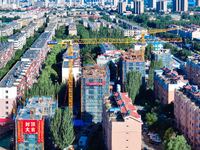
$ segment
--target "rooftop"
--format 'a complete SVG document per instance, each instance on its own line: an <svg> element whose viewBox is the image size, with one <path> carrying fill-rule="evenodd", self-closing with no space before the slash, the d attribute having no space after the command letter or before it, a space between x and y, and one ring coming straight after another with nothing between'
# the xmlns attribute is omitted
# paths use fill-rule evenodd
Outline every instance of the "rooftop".
<svg viewBox="0 0 200 150"><path fill-rule="evenodd" d="M45 96L41 97L36 96L29 99L26 99L26 103L25 107L20 109L17 114L17 119L21 120L24 119L32 119L39 120L46 116L52 116L55 112L56 108L58 107L57 105L57 101L51 97L49 97Z"/></svg>
<svg viewBox="0 0 200 150"><path fill-rule="evenodd" d="M16 34L12 35L8 38L8 40L12 40L16 41L20 39L20 38L25 36L26 33L17 32Z"/></svg>
<svg viewBox="0 0 200 150"><path fill-rule="evenodd" d="M198 106L200 106L200 90L197 85L192 85L186 84L188 85L182 86L184 87L180 89L181 93L182 91L184 95L185 95L193 102Z"/></svg>
<svg viewBox="0 0 200 150"><path fill-rule="evenodd" d="M28 49L23 55L21 58L22 59L38 59L38 54L39 56L40 52L39 50L32 50Z"/></svg>
<svg viewBox="0 0 200 150"><path fill-rule="evenodd" d="M86 66L82 69L83 73L81 74L83 74L83 78L102 78L106 76L106 66L93 65L91 66Z"/></svg>
<svg viewBox="0 0 200 150"><path fill-rule="evenodd" d="M130 62L144 62L145 61L142 53L144 52L140 51L135 51L131 49L132 50L130 50L126 52L122 53L122 57L121 57L123 61Z"/></svg>
<svg viewBox="0 0 200 150"><path fill-rule="evenodd" d="M100 48L103 54L104 53L107 51L116 50L118 49L114 46L114 45L106 43L102 44L100 44Z"/></svg>
<svg viewBox="0 0 200 150"><path fill-rule="evenodd" d="M13 44L9 42L0 42L0 53L8 50L8 49L13 47Z"/></svg>
<svg viewBox="0 0 200 150"><path fill-rule="evenodd" d="M183 76L178 74L179 73L174 70L171 70L167 68L162 68L161 70L157 70L155 71L158 77L159 76L165 83L172 84L176 84L179 82L177 81L182 81L187 83L188 82L186 79L185 81Z"/></svg>
<svg viewBox="0 0 200 150"><path fill-rule="evenodd" d="M132 100L131 99L128 95L128 93L121 93L117 92L115 93L109 97L106 97L105 95L104 102L104 103L108 113L109 113L109 117L113 120L111 121L125 121L126 116L127 117L131 117L139 121L141 121L141 117L137 112L137 108L132 104Z"/></svg>
<svg viewBox="0 0 200 150"><path fill-rule="evenodd" d="M43 33L42 33L36 41L32 44L31 49L39 48L39 49L44 47L47 42L50 38L51 37L51 33L49 32L45 32Z"/></svg>
<svg viewBox="0 0 200 150"><path fill-rule="evenodd" d="M188 60L190 61L194 61L193 62L200 65L200 55L198 54L193 54L192 56L188 56Z"/></svg>
<svg viewBox="0 0 200 150"><path fill-rule="evenodd" d="M170 51L170 49L159 49L161 50L152 51L153 54L161 55L164 54L171 54Z"/></svg>
<svg viewBox="0 0 200 150"><path fill-rule="evenodd" d="M30 65L31 65L31 62L29 61L18 61L6 75L0 82L0 87L8 87L17 86L21 81Z"/></svg>

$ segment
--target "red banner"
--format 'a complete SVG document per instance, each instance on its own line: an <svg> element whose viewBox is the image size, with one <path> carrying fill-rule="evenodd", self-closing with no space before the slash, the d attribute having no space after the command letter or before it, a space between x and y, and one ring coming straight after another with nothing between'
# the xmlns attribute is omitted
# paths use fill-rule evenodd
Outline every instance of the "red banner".
<svg viewBox="0 0 200 150"><path fill-rule="evenodd" d="M17 142L19 143L23 143L24 142L23 133L23 121L19 120L17 122Z"/></svg>
<svg viewBox="0 0 200 150"><path fill-rule="evenodd" d="M44 141L44 120L39 120L38 123L38 143L43 143Z"/></svg>
<svg viewBox="0 0 200 150"><path fill-rule="evenodd" d="M101 82L87 82L86 85L89 86L100 86L105 85L105 82L99 83Z"/></svg>
<svg viewBox="0 0 200 150"><path fill-rule="evenodd" d="M23 120L23 130L24 134L37 134L38 130L37 129L37 120Z"/></svg>

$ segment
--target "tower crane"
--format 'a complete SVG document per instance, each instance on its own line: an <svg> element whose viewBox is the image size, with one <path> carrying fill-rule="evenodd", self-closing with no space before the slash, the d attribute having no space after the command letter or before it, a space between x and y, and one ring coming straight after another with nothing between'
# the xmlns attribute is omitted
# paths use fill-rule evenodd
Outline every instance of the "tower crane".
<svg viewBox="0 0 200 150"><path fill-rule="evenodd" d="M48 45L51 47L56 44L67 45L68 47L69 68L69 77L67 82L68 86L68 105L69 107L72 111L73 113L73 71L72 71L74 59L73 61L73 57L74 54L73 49L73 44L99 44L103 43L116 44L131 44L139 42L140 41L139 40L132 38L95 38L90 38L88 39L75 39L71 40L67 39L68 40L62 40L61 42L51 41L48 42ZM169 29L160 29L148 30L147 34L153 34L165 32L175 30L178 28L171 28ZM146 41L144 37L145 36L145 32L142 32L141 35L141 40L140 42L143 44L142 49L143 56L144 58L144 53ZM176 42L182 42L182 40L176 38ZM168 40L170 40L169 38Z"/></svg>

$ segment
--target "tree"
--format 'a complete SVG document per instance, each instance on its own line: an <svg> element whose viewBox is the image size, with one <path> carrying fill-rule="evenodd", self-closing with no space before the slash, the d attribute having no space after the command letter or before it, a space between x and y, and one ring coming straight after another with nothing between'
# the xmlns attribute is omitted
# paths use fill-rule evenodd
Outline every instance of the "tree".
<svg viewBox="0 0 200 150"><path fill-rule="evenodd" d="M165 132L164 136L164 140L165 142L169 142L172 137L173 139L176 135L176 134L173 129L174 128L168 128Z"/></svg>
<svg viewBox="0 0 200 150"><path fill-rule="evenodd" d="M149 89L153 89L154 81L154 72L157 68L158 69L162 68L163 64L162 66L162 60L158 60L160 61L152 61L150 65L149 74L149 78L147 84L147 85Z"/></svg>
<svg viewBox="0 0 200 150"><path fill-rule="evenodd" d="M65 108L64 110L60 108L58 109L57 109L54 116L51 121L50 128L51 133L53 138L54 143L58 148L63 149L66 147L67 147L72 144L75 138L74 133L72 118L72 112L68 109L70 108Z"/></svg>
<svg viewBox="0 0 200 150"><path fill-rule="evenodd" d="M191 150L191 148L188 144L186 140L183 135L177 135L176 137L172 137L169 141L165 146L165 149L168 150Z"/></svg>
<svg viewBox="0 0 200 150"><path fill-rule="evenodd" d="M146 121L148 125L149 126L150 126L157 122L158 118L156 113L154 112L150 113L147 113L146 116Z"/></svg>
<svg viewBox="0 0 200 150"><path fill-rule="evenodd" d="M137 71L131 71L129 72L128 72L125 86L126 93L127 91L129 96L132 100L132 103L134 103L136 97L139 92L140 88L142 84L142 77L141 73L140 73Z"/></svg>
<svg viewBox="0 0 200 150"><path fill-rule="evenodd" d="M152 44L148 44L145 50L145 59L151 60L151 53L153 49L153 45Z"/></svg>

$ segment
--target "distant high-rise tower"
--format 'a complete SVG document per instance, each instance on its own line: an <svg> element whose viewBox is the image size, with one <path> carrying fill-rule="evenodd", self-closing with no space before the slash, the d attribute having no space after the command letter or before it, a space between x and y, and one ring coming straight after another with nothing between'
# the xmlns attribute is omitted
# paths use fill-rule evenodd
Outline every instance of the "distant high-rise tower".
<svg viewBox="0 0 200 150"><path fill-rule="evenodd" d="M182 12L188 11L188 0L173 0L173 10L177 12L181 12L184 11Z"/></svg>
<svg viewBox="0 0 200 150"><path fill-rule="evenodd" d="M116 7L117 7L119 0L113 0L113 6Z"/></svg>
<svg viewBox="0 0 200 150"><path fill-rule="evenodd" d="M118 1L118 13L121 14L126 11L126 2L124 2L120 1L119 3Z"/></svg>
<svg viewBox="0 0 200 150"><path fill-rule="evenodd" d="M196 6L200 7L200 0L196 0Z"/></svg>
<svg viewBox="0 0 200 150"><path fill-rule="evenodd" d="M133 13L136 14L140 14L144 13L144 0L135 0L133 1L134 5L134 9Z"/></svg>
<svg viewBox="0 0 200 150"><path fill-rule="evenodd" d="M167 12L167 0L158 0L156 3L156 8L157 12Z"/></svg>
<svg viewBox="0 0 200 150"><path fill-rule="evenodd" d="M65 0L56 0L56 2L57 6L62 7L64 7L65 3Z"/></svg>
<svg viewBox="0 0 200 150"><path fill-rule="evenodd" d="M156 7L156 0L149 0L149 7L155 9Z"/></svg>

